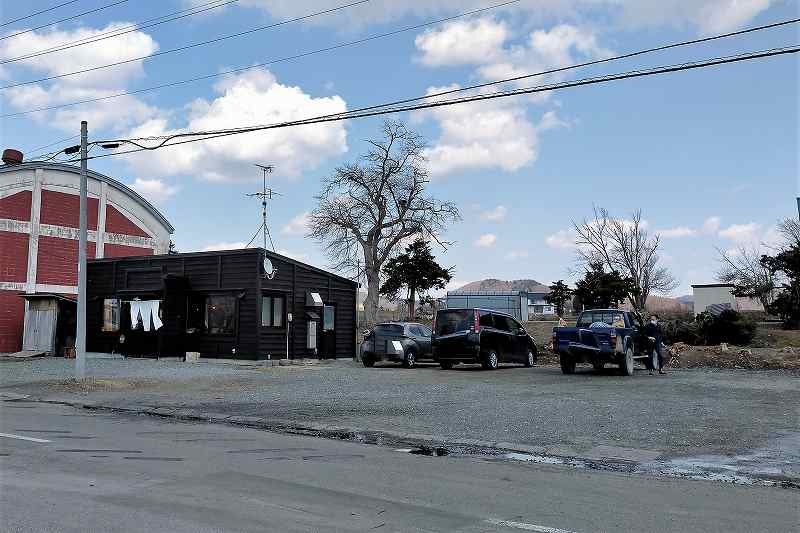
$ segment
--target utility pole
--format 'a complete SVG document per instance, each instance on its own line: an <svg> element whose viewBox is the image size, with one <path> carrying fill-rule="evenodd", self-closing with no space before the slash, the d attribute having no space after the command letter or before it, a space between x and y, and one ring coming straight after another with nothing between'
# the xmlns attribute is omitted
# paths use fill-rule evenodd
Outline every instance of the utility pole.
<svg viewBox="0 0 800 533"><path fill-rule="evenodd" d="M81 130L80 159L80 190L78 258L78 289L75 369L76 377L81 378L85 377L86 369L86 325L87 291L87 258L86 254L87 242L87 150L88 125L86 121L81 121Z"/></svg>

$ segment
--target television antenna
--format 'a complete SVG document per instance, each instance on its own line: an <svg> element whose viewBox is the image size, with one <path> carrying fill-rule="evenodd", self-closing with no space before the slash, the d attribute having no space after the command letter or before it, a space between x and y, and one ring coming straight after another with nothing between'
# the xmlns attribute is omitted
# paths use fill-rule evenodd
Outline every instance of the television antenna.
<svg viewBox="0 0 800 533"><path fill-rule="evenodd" d="M262 170L263 183L261 191L245 195L248 197L256 197L261 199L262 211L262 224L248 245L249 246L257 236L259 231L262 232L263 242L263 248L267 250L267 242L268 238L272 249L275 253L275 248L267 222L267 200L272 200L274 196L280 196L282 195L267 186L267 174L271 174L274 169L274 165L268 165L254 164Z"/></svg>

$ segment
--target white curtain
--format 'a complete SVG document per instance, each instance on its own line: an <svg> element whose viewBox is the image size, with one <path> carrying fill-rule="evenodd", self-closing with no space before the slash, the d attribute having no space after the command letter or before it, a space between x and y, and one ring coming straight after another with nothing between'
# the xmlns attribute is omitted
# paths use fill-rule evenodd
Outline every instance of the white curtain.
<svg viewBox="0 0 800 533"><path fill-rule="evenodd" d="M139 317L141 317L144 331L150 331L151 321L152 320L153 329L157 330L161 328L163 324L159 316L160 300L152 300L150 301L130 301L131 323L134 328L138 322Z"/></svg>
<svg viewBox="0 0 800 533"><path fill-rule="evenodd" d="M131 301L130 303L131 325L132 329L135 329L138 322L140 315L144 323L144 315L142 312L142 301Z"/></svg>
<svg viewBox="0 0 800 533"><path fill-rule="evenodd" d="M152 316L152 320L155 331L156 330L160 329L163 325L162 321L161 321L159 316L160 302L159 300L154 300L149 302L151 307Z"/></svg>

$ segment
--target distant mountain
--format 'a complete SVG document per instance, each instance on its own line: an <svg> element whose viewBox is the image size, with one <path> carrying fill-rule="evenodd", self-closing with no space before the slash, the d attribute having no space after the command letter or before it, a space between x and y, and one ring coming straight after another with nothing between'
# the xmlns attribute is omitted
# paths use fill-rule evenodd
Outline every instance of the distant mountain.
<svg viewBox="0 0 800 533"><path fill-rule="evenodd" d="M694 301L694 296L690 294L691 295L686 295L680 296L676 298L675 299L680 302L687 305L693 305Z"/></svg>
<svg viewBox="0 0 800 533"><path fill-rule="evenodd" d="M522 279L509 281L490 278L469 283L455 290L458 291L481 292L508 292L521 291L545 293L549 293L549 287L533 279Z"/></svg>
<svg viewBox="0 0 800 533"><path fill-rule="evenodd" d="M677 298L673 298L653 295L649 295L647 302L646 307L649 312L661 313L662 312L688 312L692 310L691 304L684 303ZM621 307L627 310L631 310L632 306L626 301Z"/></svg>

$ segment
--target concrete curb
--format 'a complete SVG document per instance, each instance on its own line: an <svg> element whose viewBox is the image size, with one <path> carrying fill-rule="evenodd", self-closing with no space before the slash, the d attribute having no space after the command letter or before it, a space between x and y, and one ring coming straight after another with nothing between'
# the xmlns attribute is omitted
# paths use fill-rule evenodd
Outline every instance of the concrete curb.
<svg viewBox="0 0 800 533"><path fill-rule="evenodd" d="M473 448L495 453L510 452L529 454L542 454L548 452L546 447L515 443L463 438L451 438L440 435L435 435L339 426L312 422L301 424L288 420L273 419L257 416L235 415L189 409L143 405L116 406L75 400L71 398L52 397L50 398L29 400L43 403L64 405L89 410L113 412L122 414L143 415L187 421L215 423L253 428L280 433L308 435L339 440L353 440L375 444L388 441L393 444L420 447L435 447L448 446ZM572 459L572 456L564 456L565 459Z"/></svg>
<svg viewBox="0 0 800 533"><path fill-rule="evenodd" d="M647 463L656 459L655 455L644 450L599 446L585 454L564 446L542 446L508 442L461 438L450 438L446 436L346 427L310 422L305 424L256 416L236 415L188 409L142 405L115 406L75 400L74 398L54 397L38 399L19 394L25 398L0 397L0 401L24 401L63 405L89 410L132 415L149 416L199 423L213 423L252 428L281 434L309 436L399 448L416 450L425 455L446 455L455 448L463 447L467 450L454 450L460 454L498 456L511 453L522 454L526 456L515 458L537 464L576 467L658 477L683 477L679 475L640 469ZM793 477L769 475L765 476L750 476L756 483L793 489L800 489L800 481ZM625 452L626 458L620 457L620 452Z"/></svg>

